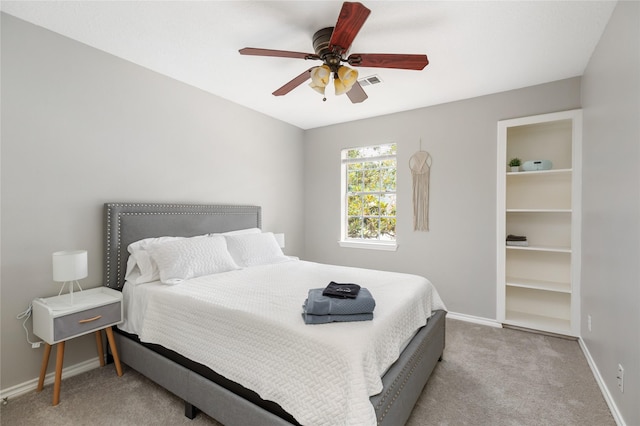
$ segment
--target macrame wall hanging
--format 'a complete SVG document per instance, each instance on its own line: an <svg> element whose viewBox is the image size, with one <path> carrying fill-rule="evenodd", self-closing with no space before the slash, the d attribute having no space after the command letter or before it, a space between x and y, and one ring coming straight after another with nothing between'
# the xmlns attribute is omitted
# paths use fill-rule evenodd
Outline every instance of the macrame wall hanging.
<svg viewBox="0 0 640 426"><path fill-rule="evenodd" d="M432 161L430 154L422 149L422 141L420 141L420 151L415 153L410 157L409 164L412 173L413 185L413 219L414 231L429 231L429 191L430 169Z"/></svg>

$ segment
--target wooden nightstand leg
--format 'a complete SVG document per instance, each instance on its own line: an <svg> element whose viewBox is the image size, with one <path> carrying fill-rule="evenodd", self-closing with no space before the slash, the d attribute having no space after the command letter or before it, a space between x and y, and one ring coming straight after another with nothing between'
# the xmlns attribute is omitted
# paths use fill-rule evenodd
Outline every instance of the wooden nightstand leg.
<svg viewBox="0 0 640 426"><path fill-rule="evenodd" d="M97 347L100 364L101 368L105 366L105 362L102 337L101 330L99 330L95 332L95 334Z"/></svg>
<svg viewBox="0 0 640 426"><path fill-rule="evenodd" d="M39 378L38 385L36 391L39 392L43 390L45 377L50 355L51 349L51 345L45 342L45 347L44 351L42 364Z"/></svg>
<svg viewBox="0 0 640 426"><path fill-rule="evenodd" d="M111 352L114 359L114 363L116 368L117 375L122 377L122 370L120 362L114 337L113 332L111 327L104 328L105 329Z"/></svg>
<svg viewBox="0 0 640 426"><path fill-rule="evenodd" d="M53 400L53 404L54 406L59 404L60 396L61 378L63 363L65 342L63 341L57 344L56 366L54 387Z"/></svg>

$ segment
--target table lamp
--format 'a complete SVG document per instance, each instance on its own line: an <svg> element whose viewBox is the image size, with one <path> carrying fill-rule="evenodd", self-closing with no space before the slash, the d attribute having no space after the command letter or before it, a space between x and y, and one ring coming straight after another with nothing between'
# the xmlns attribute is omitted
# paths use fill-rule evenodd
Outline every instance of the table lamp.
<svg viewBox="0 0 640 426"><path fill-rule="evenodd" d="M69 251L61 251L52 253L53 275L53 280L57 282L63 282L62 288L60 289L59 296L62 292L66 284L69 283L70 302L73 304L73 298L74 284L77 284L81 292L83 290L77 280L88 277L87 254L87 250L73 250Z"/></svg>

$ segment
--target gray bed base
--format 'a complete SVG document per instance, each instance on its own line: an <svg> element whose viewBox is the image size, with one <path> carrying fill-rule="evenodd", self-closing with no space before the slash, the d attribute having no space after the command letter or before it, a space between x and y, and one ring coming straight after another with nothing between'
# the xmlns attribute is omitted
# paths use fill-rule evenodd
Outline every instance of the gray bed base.
<svg viewBox="0 0 640 426"><path fill-rule="evenodd" d="M165 236L188 236L261 226L261 208L256 206L236 206L130 203L108 203L104 205L105 227L105 246L104 285L113 288L122 289L128 254L126 249L129 244L142 238ZM227 426L292 425L288 421L241 397L214 382L120 333L114 333L121 361L185 401L185 415L191 418L200 410ZM430 375L442 356L445 344L445 311L435 311L427 324L416 335L383 377L383 392L370 398L380 426L396 426L405 424Z"/></svg>

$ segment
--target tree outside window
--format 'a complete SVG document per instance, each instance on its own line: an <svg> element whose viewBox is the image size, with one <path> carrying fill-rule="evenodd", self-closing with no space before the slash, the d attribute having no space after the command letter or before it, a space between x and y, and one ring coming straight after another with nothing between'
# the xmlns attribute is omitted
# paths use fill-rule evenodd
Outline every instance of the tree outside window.
<svg viewBox="0 0 640 426"><path fill-rule="evenodd" d="M343 184L345 201L343 215L345 223L343 239L348 240L385 241L396 241L396 143L365 147L346 149L342 151L343 176Z"/></svg>

